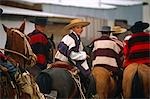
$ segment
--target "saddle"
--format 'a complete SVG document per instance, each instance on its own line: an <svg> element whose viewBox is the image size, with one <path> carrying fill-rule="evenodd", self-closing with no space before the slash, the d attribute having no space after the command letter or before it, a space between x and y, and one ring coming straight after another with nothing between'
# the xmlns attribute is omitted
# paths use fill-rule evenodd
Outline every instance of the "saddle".
<svg viewBox="0 0 150 99"><path fill-rule="evenodd" d="M61 61L57 61L51 64L51 68L64 68L71 71L73 70L75 66L73 66L70 64L66 62Z"/></svg>

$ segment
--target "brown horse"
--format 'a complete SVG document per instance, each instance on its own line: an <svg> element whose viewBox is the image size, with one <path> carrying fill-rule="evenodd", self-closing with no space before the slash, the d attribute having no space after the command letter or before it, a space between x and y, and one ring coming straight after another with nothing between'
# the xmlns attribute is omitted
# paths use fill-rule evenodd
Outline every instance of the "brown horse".
<svg viewBox="0 0 150 99"><path fill-rule="evenodd" d="M44 98L43 94L41 94L36 83L33 78L30 74L30 73L26 71L26 67L29 66L29 67L34 65L36 61L36 57L34 53L33 53L31 48L29 44L27 36L24 34L25 24L25 20L20 27L21 28L9 28L4 25L3 26L4 29L6 33L7 37L7 39L5 49L0 49L3 50L4 50L7 56L11 57L16 62L12 64L16 65L17 70L15 75L14 78L15 86L16 84L15 90L18 90L15 92L17 92L15 96L17 96L17 98L36 99L42 99ZM5 88L5 86L1 86L4 88ZM12 91L9 92L12 93ZM6 98L8 97L3 97ZM13 97L12 95L11 97Z"/></svg>
<svg viewBox="0 0 150 99"><path fill-rule="evenodd" d="M150 73L150 67L146 65L143 64L133 63L129 65L125 68L123 76L123 94L124 98L144 98L149 99L150 97L150 75L149 77Z"/></svg>
<svg viewBox="0 0 150 99"><path fill-rule="evenodd" d="M35 64L36 58L35 54L33 53L31 48L29 44L27 36L24 34L25 24L25 20L20 27L21 28L7 28L4 24L3 27L6 33L7 37L7 39L4 51L5 51L5 53L16 61L21 68L25 69L26 66L33 66Z"/></svg>
<svg viewBox="0 0 150 99"><path fill-rule="evenodd" d="M103 67L99 66L97 66L92 69L92 73L95 79L96 85L96 91L98 95L99 98L102 99L113 98L115 94L116 90L116 85L117 87L116 82L112 76L113 76L112 72L110 71L109 71Z"/></svg>
<svg viewBox="0 0 150 99"><path fill-rule="evenodd" d="M92 74L95 80L96 86L95 85L96 89L96 93L95 97L98 97L100 99L105 99L118 97L120 95L120 91L117 92L118 89L116 88L118 88L117 81L118 76L113 73L113 70L112 72L110 68L109 70L105 68L106 67L100 65L92 66L93 53L92 51L93 47L91 45L87 45L89 46L86 46L86 50L89 56L91 56L89 60L90 65L91 63L91 68Z"/></svg>

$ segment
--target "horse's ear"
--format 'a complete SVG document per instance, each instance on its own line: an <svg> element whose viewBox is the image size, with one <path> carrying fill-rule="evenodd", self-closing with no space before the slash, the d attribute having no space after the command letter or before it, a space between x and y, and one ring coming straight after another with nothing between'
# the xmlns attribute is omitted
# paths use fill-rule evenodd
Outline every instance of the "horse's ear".
<svg viewBox="0 0 150 99"><path fill-rule="evenodd" d="M3 24L2 23L3 28L6 33L9 31L9 28L7 27Z"/></svg>
<svg viewBox="0 0 150 99"><path fill-rule="evenodd" d="M54 39L54 35L52 34L50 38L52 41Z"/></svg>
<svg viewBox="0 0 150 99"><path fill-rule="evenodd" d="M25 27L25 18L22 24L19 29L22 33L24 33Z"/></svg>

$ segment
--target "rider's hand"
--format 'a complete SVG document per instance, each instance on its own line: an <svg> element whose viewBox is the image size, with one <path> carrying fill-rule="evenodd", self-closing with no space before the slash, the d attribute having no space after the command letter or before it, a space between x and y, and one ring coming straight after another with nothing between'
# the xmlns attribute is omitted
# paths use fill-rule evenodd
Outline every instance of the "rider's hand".
<svg viewBox="0 0 150 99"><path fill-rule="evenodd" d="M88 56L87 54L87 58L90 58L89 54Z"/></svg>

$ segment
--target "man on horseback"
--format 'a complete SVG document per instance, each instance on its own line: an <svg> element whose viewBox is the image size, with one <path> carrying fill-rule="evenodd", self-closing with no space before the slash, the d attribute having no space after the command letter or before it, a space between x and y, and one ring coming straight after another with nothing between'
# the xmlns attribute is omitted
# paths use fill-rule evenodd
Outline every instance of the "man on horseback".
<svg viewBox="0 0 150 99"><path fill-rule="evenodd" d="M123 62L123 46L119 44L121 43L115 38L113 38L110 36L111 32L116 32L111 30L111 27L107 26L103 26L102 29L103 30L97 31L102 33L102 36L101 37L94 40L91 44L91 48L93 48L93 60L92 65L93 63L93 68L99 66L104 68L111 72L112 72L113 76L117 81L118 82L117 87L120 87L117 89L121 89L121 82L122 74L121 70ZM111 97L109 95L109 99L110 98L113 98ZM108 98L108 96L106 97L104 98ZM120 93L119 91L118 93Z"/></svg>
<svg viewBox="0 0 150 99"><path fill-rule="evenodd" d="M141 22L143 21L139 21L137 22L129 29L133 34L132 34L130 39L126 42L124 49L124 51L127 51L125 52L124 53L125 57L125 61L124 65L125 67L132 63L139 63L143 64L150 65L150 41L149 37L150 39L150 34L146 32L143 31L149 27L149 24L147 23Z"/></svg>
<svg viewBox="0 0 150 99"><path fill-rule="evenodd" d="M88 78L90 74L90 69L87 63L87 60L86 60L88 56L84 50L83 51L83 47L80 37L81 33L82 35L83 27L90 25L89 24L91 23L87 22L86 22L80 19L76 19L72 20L66 27L65 25L65 30L70 30L70 33L63 37L63 38L59 44L58 47L58 51L56 52L55 59L57 61L62 61L70 64L77 67L79 69L80 73L79 74L81 79L81 83L82 81L86 86L85 82L86 83Z"/></svg>
<svg viewBox="0 0 150 99"><path fill-rule="evenodd" d="M27 35L30 37L29 42L34 53L36 54L37 58L37 62L35 66L32 68L28 70L32 73L30 74L33 74L35 76L42 70L48 67L47 66L48 62L52 63L50 62L52 61L47 60L49 59L49 48L50 48L47 36L44 33L45 29L48 22L48 19L47 18L35 17L35 20L30 21L35 24L35 30Z"/></svg>
<svg viewBox="0 0 150 99"><path fill-rule="evenodd" d="M132 26L131 27L129 30L133 33L129 39L125 42L124 53L125 59L124 63L124 67L123 82L123 94L125 98L150 98L150 89L149 91L150 85L150 81L149 77L150 69L150 33L143 31L149 27L149 24L141 21L138 21Z"/></svg>

